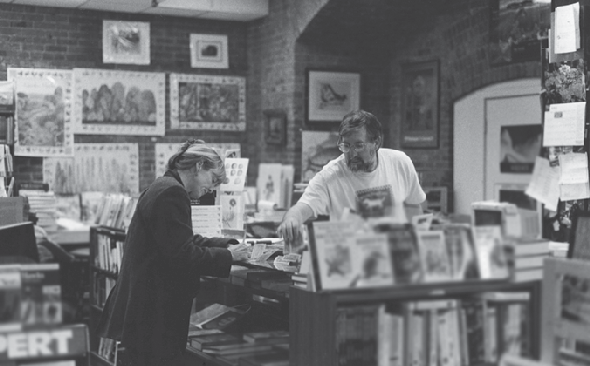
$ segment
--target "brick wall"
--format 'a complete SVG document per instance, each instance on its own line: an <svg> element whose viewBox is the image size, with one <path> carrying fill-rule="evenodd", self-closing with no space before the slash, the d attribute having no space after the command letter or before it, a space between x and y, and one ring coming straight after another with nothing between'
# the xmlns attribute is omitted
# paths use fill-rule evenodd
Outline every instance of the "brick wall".
<svg viewBox="0 0 590 366"><path fill-rule="evenodd" d="M6 68L11 67L70 69L75 68L97 68L172 73L230 75L247 76L247 47L246 24L241 22L215 21L163 16L122 14L64 8L53 8L0 4L0 80L6 80ZM150 21L151 41L151 65L118 65L102 63L102 20ZM166 136L150 137L126 136L105 136L75 135L75 142L80 143L130 142L139 144L140 189L145 188L155 177L153 142L183 142L190 137L197 137L209 142L232 142L247 145L246 135L238 132L167 130L170 125L168 98L166 98ZM229 69L194 69L190 67L189 35L199 33L228 34ZM17 182L42 180L42 157L15 157L15 178Z"/></svg>
<svg viewBox="0 0 590 366"><path fill-rule="evenodd" d="M440 60L440 148L435 150L406 150L421 173L424 185L445 185L452 191L452 124L453 102L476 89L495 83L528 77L541 77L541 63L536 61L493 67L488 63L489 13L488 0L422 0L417 6L410 0L401 0L395 4L388 0L373 0L370 6L356 0L271 0L269 4L269 15L263 19L246 23L198 20L174 17L146 16L10 5L0 5L0 73L5 73L6 67L37 67L60 68L88 67L125 69L144 71L241 75L247 77L247 129L246 133L205 131L167 131L165 137L99 136L76 136L76 142L140 142L141 188L153 180L153 142L182 142L189 136L197 136L212 142L242 142L242 155L251 159L248 184L254 184L259 162L293 163L296 168L296 182L300 177L301 129L330 129L338 126L309 124L306 120L305 99L306 69L313 68L357 70L362 74L361 107L375 113L386 127L385 147L400 148L400 84L402 63ZM151 23L151 66L102 64L102 19L147 21ZM188 39L189 33L222 33L229 35L230 70L190 69ZM270 145L265 142L264 117L263 110L280 109L287 113L287 142L282 145ZM41 158L16 158L16 179L41 180Z"/></svg>

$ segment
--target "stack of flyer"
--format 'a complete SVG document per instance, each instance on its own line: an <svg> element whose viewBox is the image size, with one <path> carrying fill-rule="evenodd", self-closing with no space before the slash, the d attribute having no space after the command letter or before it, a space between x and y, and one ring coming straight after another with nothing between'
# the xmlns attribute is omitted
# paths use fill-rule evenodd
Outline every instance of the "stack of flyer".
<svg viewBox="0 0 590 366"><path fill-rule="evenodd" d="M512 244L506 248L511 253L507 256L512 263L511 267L511 278L516 282L539 280L543 278L543 260L550 256L549 239L513 239Z"/></svg>
<svg viewBox="0 0 590 366"><path fill-rule="evenodd" d="M222 237L222 214L220 205L191 205L193 233L202 235L204 237Z"/></svg>
<svg viewBox="0 0 590 366"><path fill-rule="evenodd" d="M27 190L21 189L19 192L19 196L27 198L29 204L30 212L34 212L38 219L37 224L47 231L57 231L56 216L57 209L56 206L56 199L54 191L34 190Z"/></svg>

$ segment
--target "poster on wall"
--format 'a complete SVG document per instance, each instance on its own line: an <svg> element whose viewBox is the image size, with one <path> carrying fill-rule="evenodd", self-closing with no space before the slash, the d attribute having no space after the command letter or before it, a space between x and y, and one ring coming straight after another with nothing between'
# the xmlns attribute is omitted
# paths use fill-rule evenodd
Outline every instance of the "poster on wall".
<svg viewBox="0 0 590 366"><path fill-rule="evenodd" d="M526 1L514 0L490 0L490 32L489 61L492 66L510 63L528 61L540 61L541 42L548 39L550 24L550 0L530 0Z"/></svg>
<svg viewBox="0 0 590 366"><path fill-rule="evenodd" d="M73 112L75 133L82 134L101 135L105 134L122 135L163 136L165 132L165 73L136 72L127 71L92 69L74 69L74 83Z"/></svg>
<svg viewBox="0 0 590 366"><path fill-rule="evenodd" d="M322 131L302 131L302 164L301 177L303 183L308 183L323 167L326 164L331 160L341 155L343 153L337 148L338 136L338 132Z"/></svg>
<svg viewBox="0 0 590 366"><path fill-rule="evenodd" d="M505 125L500 127L501 134L500 139L500 172L505 173L532 173L536 158L540 154L542 146L543 128L539 123L534 125Z"/></svg>
<svg viewBox="0 0 590 366"><path fill-rule="evenodd" d="M150 22L109 21L105 20L103 23L103 63L133 64L146 65L150 65Z"/></svg>
<svg viewBox="0 0 590 366"><path fill-rule="evenodd" d="M166 165L169 159L184 143L155 143L155 150L156 178L163 176L166 170ZM238 156L241 149L240 143L207 143L207 145L215 149L220 155L223 160L228 152Z"/></svg>
<svg viewBox="0 0 590 366"><path fill-rule="evenodd" d="M231 131L244 131L246 127L246 114L245 101L246 97L245 78L236 76L193 75L179 74L170 74L170 116L172 129L226 130Z"/></svg>
<svg viewBox="0 0 590 366"><path fill-rule="evenodd" d="M15 83L16 106L15 111L15 137L14 152L15 156L71 156L73 152L74 139L73 134L71 114L72 80L72 72L68 70L7 68L7 79Z"/></svg>
<svg viewBox="0 0 590 366"><path fill-rule="evenodd" d="M341 72L322 70L310 70L307 70L307 120L310 122L335 122L339 123L346 114L360 107L361 89L361 74L353 72Z"/></svg>
<svg viewBox="0 0 590 366"><path fill-rule="evenodd" d="M43 183L48 183L51 189L60 194L75 194L88 191L96 191L108 193L114 193L137 194L139 190L138 153L138 144L130 143L76 143L74 147L74 157L48 157L43 159Z"/></svg>
<svg viewBox="0 0 590 366"><path fill-rule="evenodd" d="M430 148L435 149L439 147L439 62L436 60L402 65L402 70L401 104L402 113L401 130L402 146L406 148L420 148L418 149Z"/></svg>

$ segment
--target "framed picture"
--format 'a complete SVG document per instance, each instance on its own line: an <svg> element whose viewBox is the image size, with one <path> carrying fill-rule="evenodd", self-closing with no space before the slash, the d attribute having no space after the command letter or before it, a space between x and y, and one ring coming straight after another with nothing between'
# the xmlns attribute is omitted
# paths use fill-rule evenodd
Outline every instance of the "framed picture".
<svg viewBox="0 0 590 366"><path fill-rule="evenodd" d="M270 144L283 144L286 139L286 133L287 117L285 112L281 110L267 110L263 111L264 117L265 115L266 142Z"/></svg>
<svg viewBox="0 0 590 366"><path fill-rule="evenodd" d="M564 258L544 258L543 266L541 320L541 362L556 365L587 365L589 358L586 350L590 333L590 265L587 261Z"/></svg>
<svg viewBox="0 0 590 366"><path fill-rule="evenodd" d="M309 122L340 122L347 113L360 107L360 85L361 77L359 73L312 70L307 70L307 110L308 114L307 118Z"/></svg>
<svg viewBox="0 0 590 366"><path fill-rule="evenodd" d="M529 61L540 61L540 51L542 41L547 40L550 26L551 12L550 2L543 0L531 0L520 2L509 0L489 0L489 7L491 12L490 21L490 41L488 53L489 61L492 66L510 63ZM533 23L535 26L526 26Z"/></svg>
<svg viewBox="0 0 590 366"><path fill-rule="evenodd" d="M70 70L7 68L7 79L15 84L16 104L14 115L14 156L72 156L74 152L74 135L72 129L71 109L73 76ZM5 131L7 140L10 132ZM13 125L7 121L7 127Z"/></svg>
<svg viewBox="0 0 590 366"><path fill-rule="evenodd" d="M74 75L73 120L75 133L96 135L105 134L120 135L163 136L165 132L165 73L157 73L93 69L74 69Z"/></svg>
<svg viewBox="0 0 590 366"><path fill-rule="evenodd" d="M246 129L246 97L245 78L236 76L195 75L179 74L170 74L170 116L172 129L196 129L242 131Z"/></svg>
<svg viewBox="0 0 590 366"><path fill-rule="evenodd" d="M577 259L590 260L590 212L578 210L571 213L571 221L572 221L569 241L568 258L573 258Z"/></svg>
<svg viewBox="0 0 590 366"><path fill-rule="evenodd" d="M131 64L150 65L150 22L108 21L104 20L103 23L103 63Z"/></svg>
<svg viewBox="0 0 590 366"><path fill-rule="evenodd" d="M227 35L201 34L191 34L190 37L191 63L191 68L228 68L229 64L228 59L228 40Z"/></svg>
<svg viewBox="0 0 590 366"><path fill-rule="evenodd" d="M437 60L425 62L406 64L402 65L401 114L402 119L401 126L402 146L405 148L428 149L437 149L439 146L439 62Z"/></svg>

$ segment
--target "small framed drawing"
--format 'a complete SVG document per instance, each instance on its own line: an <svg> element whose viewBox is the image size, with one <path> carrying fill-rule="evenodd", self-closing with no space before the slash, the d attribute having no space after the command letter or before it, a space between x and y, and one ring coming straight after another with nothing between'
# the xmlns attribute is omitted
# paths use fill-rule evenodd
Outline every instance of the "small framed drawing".
<svg viewBox="0 0 590 366"><path fill-rule="evenodd" d="M590 337L590 265L587 261L564 258L544 258L542 287L540 292L542 296L541 303L540 355L541 362L553 365L588 365L588 356L584 349Z"/></svg>
<svg viewBox="0 0 590 366"><path fill-rule="evenodd" d="M228 68L228 40L227 35L201 34L191 34L190 37L191 61L191 68Z"/></svg>
<svg viewBox="0 0 590 366"><path fill-rule="evenodd" d="M425 149L423 148L438 149L439 145L439 62L433 61L407 64L402 66L401 109L401 126L402 146L408 148Z"/></svg>
<svg viewBox="0 0 590 366"><path fill-rule="evenodd" d="M286 137L286 128L287 120L286 113L281 110L264 110L263 113L265 117L266 141L269 144L284 144Z"/></svg>
<svg viewBox="0 0 590 366"><path fill-rule="evenodd" d="M309 122L340 122L347 113L360 107L360 85L361 77L359 73L349 72L341 72L314 70L307 70L307 110L308 114L307 118Z"/></svg>
<svg viewBox="0 0 590 366"><path fill-rule="evenodd" d="M590 212L587 212L578 210L571 213L571 228L569 241L568 258L573 258L577 259L590 260Z"/></svg>
<svg viewBox="0 0 590 366"><path fill-rule="evenodd" d="M103 63L133 64L146 65L150 65L150 22L108 21L104 20L103 23Z"/></svg>

